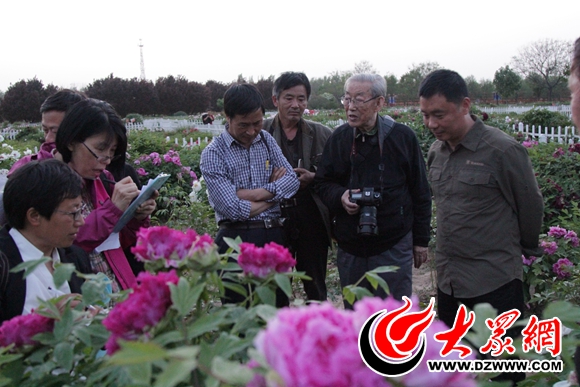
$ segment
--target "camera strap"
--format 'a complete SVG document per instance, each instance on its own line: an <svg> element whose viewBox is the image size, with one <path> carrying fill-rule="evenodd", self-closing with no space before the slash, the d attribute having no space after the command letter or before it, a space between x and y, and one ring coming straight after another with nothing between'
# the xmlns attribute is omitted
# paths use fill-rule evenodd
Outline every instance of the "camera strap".
<svg viewBox="0 0 580 387"><path fill-rule="evenodd" d="M379 122L378 135L380 158L379 171L380 169L380 187L381 195L383 195L383 176L385 167L384 163L383 154L383 148L384 142L388 137L392 131L395 124L395 122L390 116L386 115L383 118L385 125L381 125L381 122ZM352 187L352 183L354 172L354 162L356 154L356 133L357 129L353 127L353 139L350 157L351 161L351 171L350 178L349 187ZM380 115L377 118L379 121L381 117Z"/></svg>

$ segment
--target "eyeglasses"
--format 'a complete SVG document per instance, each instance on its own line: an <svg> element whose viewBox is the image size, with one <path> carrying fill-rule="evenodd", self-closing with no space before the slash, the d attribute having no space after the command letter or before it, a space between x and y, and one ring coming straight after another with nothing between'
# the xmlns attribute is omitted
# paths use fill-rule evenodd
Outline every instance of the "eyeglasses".
<svg viewBox="0 0 580 387"><path fill-rule="evenodd" d="M380 97L381 96L376 96L366 100L358 99L353 99L349 97L342 96L341 98L341 102L344 106L348 106L350 105L354 107L358 107L370 101Z"/></svg>
<svg viewBox="0 0 580 387"><path fill-rule="evenodd" d="M60 210L56 210L56 212L67 215L72 216L73 220L73 221L77 221L81 219L82 213L82 209L80 209L74 212L69 212Z"/></svg>
<svg viewBox="0 0 580 387"><path fill-rule="evenodd" d="M121 157L121 154L120 154L113 156L100 156L93 152L84 142L82 143L91 154L96 158L98 162L105 163L108 161L112 161L110 162L117 160Z"/></svg>

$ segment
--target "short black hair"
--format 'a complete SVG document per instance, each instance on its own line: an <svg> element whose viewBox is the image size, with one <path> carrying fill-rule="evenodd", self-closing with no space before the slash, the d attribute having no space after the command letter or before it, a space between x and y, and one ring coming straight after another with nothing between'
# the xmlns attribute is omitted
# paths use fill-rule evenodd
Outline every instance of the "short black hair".
<svg viewBox="0 0 580 387"><path fill-rule="evenodd" d="M25 229L26 213L30 208L34 208L43 218L50 219L53 213L65 199L73 199L79 197L82 191L82 179L72 168L57 159L34 160L18 168L8 179L4 189L3 202L6 217L10 226L18 230Z"/></svg>
<svg viewBox="0 0 580 387"><path fill-rule="evenodd" d="M260 92L254 85L248 84L234 84L228 88L224 95L223 104L224 102L224 112L227 118L232 118L236 115L241 115L243 116L252 113L261 108L263 114L265 113L264 100Z"/></svg>
<svg viewBox="0 0 580 387"><path fill-rule="evenodd" d="M448 102L459 104L468 96L468 92L466 83L462 77L455 71L444 69L440 69L429 73L422 81L419 88L419 97L430 98L438 94L444 96Z"/></svg>
<svg viewBox="0 0 580 387"><path fill-rule="evenodd" d="M307 94L307 99L309 99L311 92L311 86L308 77L304 73L300 72L284 72L276 79L273 86L272 95L279 98L281 93L285 90L289 89L296 86L302 85L305 87Z"/></svg>
<svg viewBox="0 0 580 387"><path fill-rule="evenodd" d="M40 108L40 114L50 111L54 111L65 112L69 110L72 106L82 100L87 99L85 95L79 92L67 89L63 89L49 96L42 104Z"/></svg>
<svg viewBox="0 0 580 387"><path fill-rule="evenodd" d="M115 151L115 156L121 156L116 160L112 161L106 168L116 176L123 170L126 158L127 142L127 134L125 125L112 106L108 102L90 98L79 102L70 109L65 116L59 128L56 138L56 147L58 151L62 156L64 162L68 163L72 158L72 153L68 146L77 143L82 143L88 138L105 132L110 142L117 138L117 147Z"/></svg>

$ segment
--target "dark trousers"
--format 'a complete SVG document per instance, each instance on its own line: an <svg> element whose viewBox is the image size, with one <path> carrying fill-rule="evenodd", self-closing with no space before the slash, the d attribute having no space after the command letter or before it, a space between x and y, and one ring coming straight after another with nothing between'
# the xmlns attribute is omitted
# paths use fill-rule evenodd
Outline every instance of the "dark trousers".
<svg viewBox="0 0 580 387"><path fill-rule="evenodd" d="M460 304L463 304L472 311L476 304L483 303L488 303L497 310L498 315L509 310L516 309L521 312L520 319L523 318L524 306L525 307L522 281L516 279L487 294L471 298L457 298L442 292L438 287L438 315L440 320L450 327L452 327ZM517 382L525 379L525 373L509 372L505 372L493 380L510 380L514 385ZM521 327L508 329L506 335L514 339L521 334Z"/></svg>
<svg viewBox="0 0 580 387"><path fill-rule="evenodd" d="M215 242L218 247L218 252L221 254L225 253L229 247L223 239L225 237L234 239L239 236L243 242L253 243L256 247L262 247L268 243L273 242L286 247L285 238L285 233L283 227L276 227L268 229L251 229L247 230L243 229L220 229L216 235ZM245 297L240 294L226 288L224 297L222 300L223 303L239 303L244 301ZM276 294L276 307L283 307L289 305L289 299L281 289L277 289ZM229 258L230 261L237 262L233 258ZM228 281L226 278L224 281Z"/></svg>
<svg viewBox="0 0 580 387"><path fill-rule="evenodd" d="M400 268L397 271L377 274L387 283L391 295L397 300L401 300L403 296L411 297L412 293L413 242L412 237L412 232L409 232L394 246L378 255L367 257L360 257L347 253L339 247L337 254L337 265L339 273L341 285L343 287L354 284L362 278L366 272L382 266L396 266ZM387 298L388 294L380 287L375 290L365 278L358 286L367 288L375 297ZM352 309L352 305L344 300L345 308Z"/></svg>
<svg viewBox="0 0 580 387"><path fill-rule="evenodd" d="M304 202L295 207L283 209L282 214L286 219L285 226L289 249L297 262L296 267L296 271L303 271L313 280L303 280L304 290L309 300L327 301L326 274L329 242L326 227L322 219L319 211L313 199L310 196L310 201Z"/></svg>

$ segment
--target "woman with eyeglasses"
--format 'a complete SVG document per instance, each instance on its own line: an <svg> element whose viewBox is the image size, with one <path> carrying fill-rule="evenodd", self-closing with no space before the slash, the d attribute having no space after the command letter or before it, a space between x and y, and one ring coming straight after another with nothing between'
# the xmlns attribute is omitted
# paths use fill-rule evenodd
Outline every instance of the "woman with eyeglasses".
<svg viewBox="0 0 580 387"><path fill-rule="evenodd" d="M113 292L131 287L135 281L135 276L122 248L135 244L136 233L140 228L149 226L149 216L156 208L155 199L158 194L143 203L138 209L135 216L119 234L119 243L104 248L100 246L111 236L114 227L121 216L140 191L129 175L116 183L110 197L101 179L102 173L109 180L114 180L113 175L121 176L125 165L127 142L126 129L122 120L109 103L95 99L87 99L74 105L64 118L57 133L56 146L64 161L83 178L83 187L81 213L86 223L80 228L74 243L89 253L92 269L96 272L102 272L110 278Z"/></svg>

